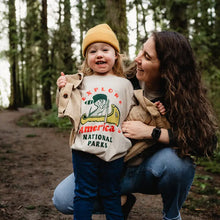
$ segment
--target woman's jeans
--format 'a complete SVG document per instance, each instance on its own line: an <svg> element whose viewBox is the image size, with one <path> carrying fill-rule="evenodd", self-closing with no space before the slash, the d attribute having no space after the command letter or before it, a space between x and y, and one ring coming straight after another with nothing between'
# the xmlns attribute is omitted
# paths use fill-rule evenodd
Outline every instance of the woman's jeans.
<svg viewBox="0 0 220 220"><path fill-rule="evenodd" d="M80 151L73 150L72 153L73 166L75 178L75 194L73 206L75 211L74 212L74 220L80 220L84 219L87 220L91 219L94 207L94 203L98 195L101 199L103 205L107 220L124 220L122 212L121 204L120 181L122 173L123 167L123 163L124 157L108 162L105 161L92 154Z"/></svg>
<svg viewBox="0 0 220 220"><path fill-rule="evenodd" d="M121 193L124 194L134 193L153 194L161 194L163 202L163 220L180 220L180 210L186 198L191 186L194 177L195 169L195 165L189 158L183 159L178 157L173 149L169 148L163 148L144 161L141 165L134 167L128 167L121 181ZM56 208L61 212L65 214L73 214L73 198L75 186L74 181L74 176L72 173L57 186L54 192L53 202ZM97 200L93 211L95 212L100 210Z"/></svg>

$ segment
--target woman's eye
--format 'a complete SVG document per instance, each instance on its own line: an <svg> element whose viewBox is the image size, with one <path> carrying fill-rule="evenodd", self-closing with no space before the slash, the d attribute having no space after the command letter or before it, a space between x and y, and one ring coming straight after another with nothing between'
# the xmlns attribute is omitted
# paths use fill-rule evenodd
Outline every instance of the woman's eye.
<svg viewBox="0 0 220 220"><path fill-rule="evenodd" d="M150 60L150 56L149 58L148 54L145 53L144 56L146 60Z"/></svg>

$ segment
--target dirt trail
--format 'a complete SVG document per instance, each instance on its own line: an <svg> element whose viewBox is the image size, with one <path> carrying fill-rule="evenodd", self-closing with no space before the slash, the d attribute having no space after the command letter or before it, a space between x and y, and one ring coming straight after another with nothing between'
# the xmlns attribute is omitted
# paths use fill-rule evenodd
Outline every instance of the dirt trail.
<svg viewBox="0 0 220 220"><path fill-rule="evenodd" d="M20 127L16 125L16 120L23 115L31 113L31 109L19 109L19 111L4 111L0 112L0 198L0 220L34 220L49 219L70 220L73 216L67 216L58 212L53 205L51 200L55 187L61 180L72 172L71 154L68 145L68 141L69 133L58 132L55 128L40 128ZM160 196L155 196L136 194L137 201L130 214L129 219L137 220L157 220L162 219L162 204ZM183 210L182 217L185 220L206 220L207 218L202 216L192 215ZM101 215L96 215L93 219L106 219Z"/></svg>

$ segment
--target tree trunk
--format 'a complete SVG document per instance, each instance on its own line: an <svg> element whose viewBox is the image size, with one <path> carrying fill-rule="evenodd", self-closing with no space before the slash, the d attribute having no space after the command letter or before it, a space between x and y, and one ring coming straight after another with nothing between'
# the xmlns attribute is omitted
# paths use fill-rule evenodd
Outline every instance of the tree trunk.
<svg viewBox="0 0 220 220"><path fill-rule="evenodd" d="M42 71L41 75L42 91L42 98L43 106L45 110L48 110L52 108L51 97L51 78L49 70L49 66L48 47L48 36L47 17L47 0L42 0L42 4L41 21L41 32L42 30L41 39L41 49Z"/></svg>
<svg viewBox="0 0 220 220"><path fill-rule="evenodd" d="M83 60L82 51L81 53L82 49L83 35L84 26L83 13L83 7L82 7L83 5L82 0L79 0L78 2L77 9L78 7L79 17L79 23L80 39L80 55L81 61Z"/></svg>
<svg viewBox="0 0 220 220"><path fill-rule="evenodd" d="M40 82L40 78L39 74L41 67L39 49L41 37L40 14L40 2L38 1L26 0L27 14L26 13L25 24L25 63L24 86L24 105L38 104L37 95L37 84L39 89Z"/></svg>
<svg viewBox="0 0 220 220"><path fill-rule="evenodd" d="M187 11L187 5L189 5L185 2L177 1L173 1L173 3L170 9L170 28L183 34L186 36L188 36L188 28Z"/></svg>
<svg viewBox="0 0 220 220"><path fill-rule="evenodd" d="M24 33L22 25L22 20L20 16L19 21L19 42L20 50L20 54L19 59L20 57L20 62L19 75L20 73L19 81L19 85L20 85L18 90L20 95L20 99L19 104L20 102L19 106L24 106L24 98L25 94L24 93L25 89L24 84L24 74L25 70L24 65L25 61L24 56L25 52L24 47Z"/></svg>
<svg viewBox="0 0 220 220"><path fill-rule="evenodd" d="M214 30L216 38L215 36L215 42L217 43L214 47L214 58L213 56L215 63L215 64L219 70L220 68L220 64L219 60L220 54L220 0L215 0L215 14L216 12L215 21L215 28Z"/></svg>
<svg viewBox="0 0 220 220"><path fill-rule="evenodd" d="M116 34L118 38L121 50L121 54L122 53L128 54L128 31L127 26L126 7L126 0L106 0L106 12L107 22L111 27Z"/></svg>
<svg viewBox="0 0 220 220"><path fill-rule="evenodd" d="M8 2L9 12L8 16L9 20L9 61L10 65L11 83L11 92L9 108L12 109L16 110L18 106L18 101L17 103L18 98L17 83L17 73L18 67L17 69L18 64L17 57L17 51L18 39L17 32L16 17L15 4L15 0L9 0Z"/></svg>
<svg viewBox="0 0 220 220"><path fill-rule="evenodd" d="M139 23L140 25L139 20L139 14L140 10L139 9L139 5L138 1L135 1L134 4L135 4L136 14L136 49L135 54L139 54L138 53L140 49L140 45L142 44L141 39L140 28Z"/></svg>
<svg viewBox="0 0 220 220"><path fill-rule="evenodd" d="M71 13L70 0L64 0L64 21L62 25L63 25L63 39L64 43L63 54L64 55L63 60L65 67L64 71L69 74L72 74L73 68L73 61L72 56L73 52L72 47L73 40L71 22Z"/></svg>
<svg viewBox="0 0 220 220"><path fill-rule="evenodd" d="M31 28L34 27L33 20L34 11L33 6L31 2L31 0L27 0L27 15L25 20L26 34L26 40L25 55L25 59L26 75L24 83L24 103L25 105L29 105L32 104L32 84L33 80L31 76L32 76L32 70L33 66L32 61L33 54L32 56L33 40L33 31L35 31Z"/></svg>

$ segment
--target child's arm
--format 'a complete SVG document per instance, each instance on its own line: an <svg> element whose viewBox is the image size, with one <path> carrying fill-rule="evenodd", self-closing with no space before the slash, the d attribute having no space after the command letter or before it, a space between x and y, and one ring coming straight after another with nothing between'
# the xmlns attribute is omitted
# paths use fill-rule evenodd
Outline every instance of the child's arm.
<svg viewBox="0 0 220 220"><path fill-rule="evenodd" d="M59 106L59 93L61 88L65 87L65 86L67 82L65 75L62 71L61 74L62 75L58 78L56 83L58 87L56 95L56 105Z"/></svg>
<svg viewBox="0 0 220 220"><path fill-rule="evenodd" d="M157 108L161 115L165 115L166 114L166 110L163 104L159 101L155 102L155 104Z"/></svg>
<svg viewBox="0 0 220 220"><path fill-rule="evenodd" d="M64 88L67 82L65 75L62 71L61 73L61 75L57 80L57 85L60 90L63 86Z"/></svg>

